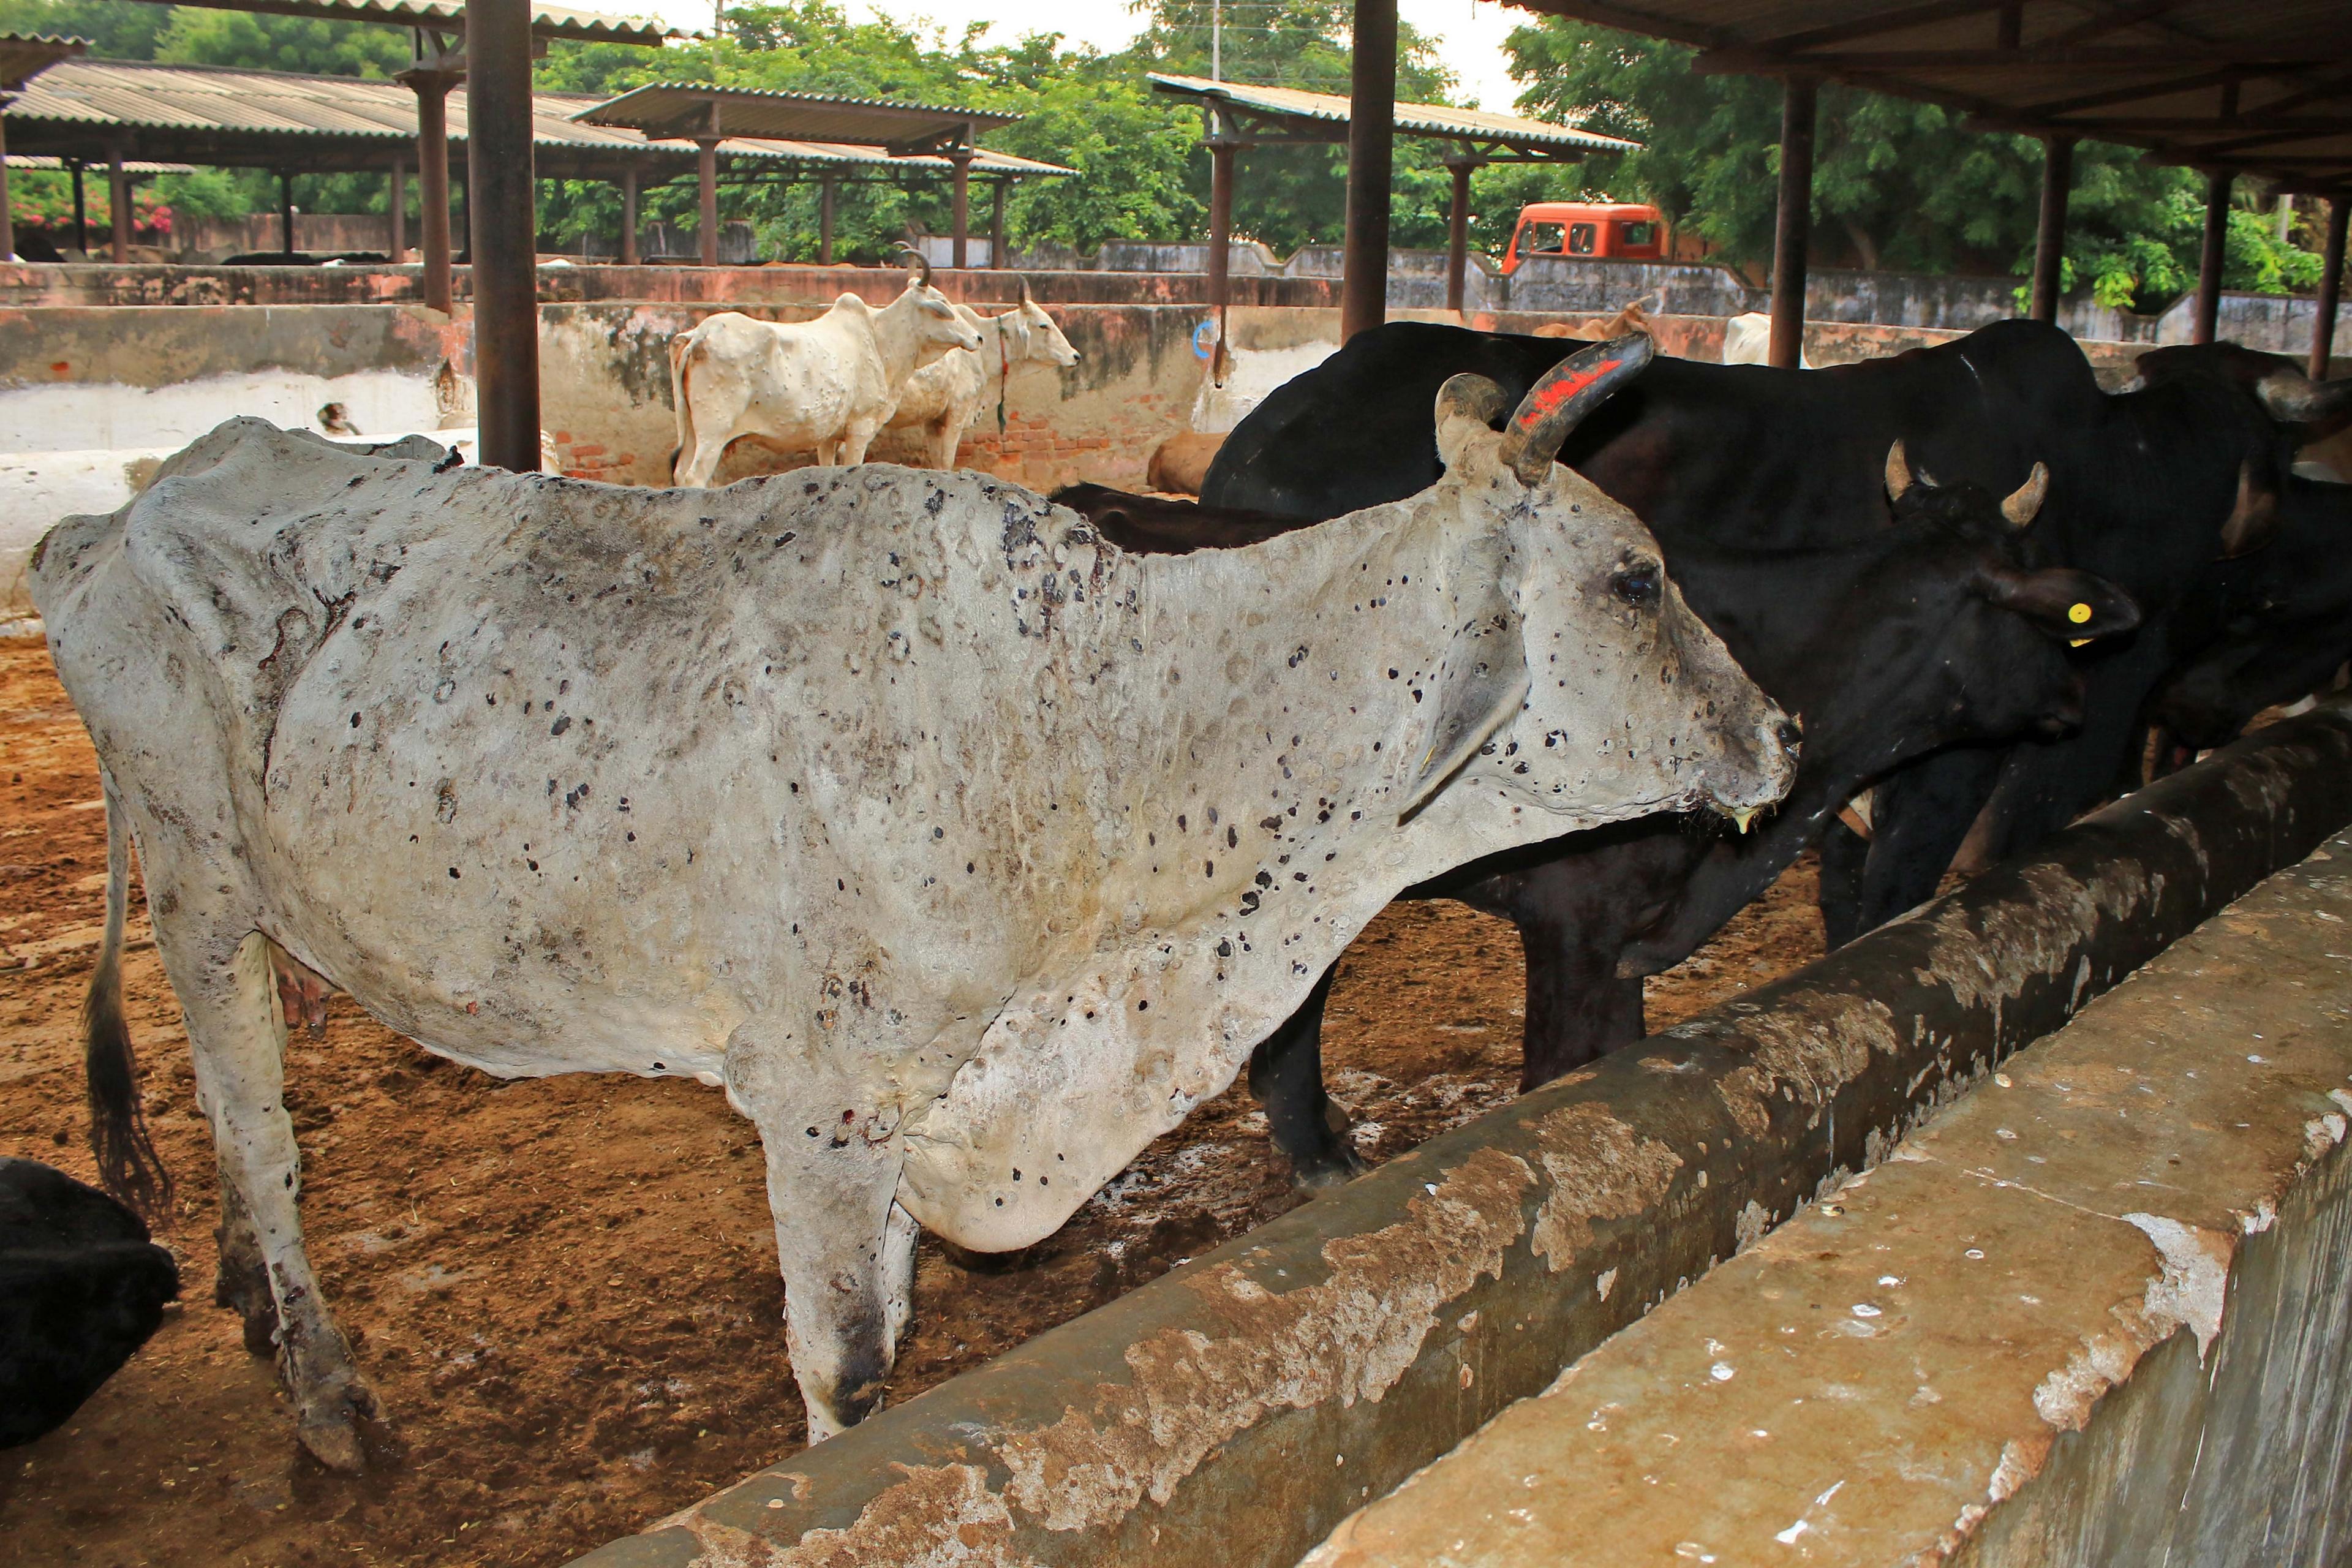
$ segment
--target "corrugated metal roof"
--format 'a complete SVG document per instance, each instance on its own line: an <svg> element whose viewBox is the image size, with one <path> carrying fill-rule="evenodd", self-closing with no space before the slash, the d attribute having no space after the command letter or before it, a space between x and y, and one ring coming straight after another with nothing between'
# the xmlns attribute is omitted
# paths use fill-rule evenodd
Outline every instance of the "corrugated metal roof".
<svg viewBox="0 0 2352 1568"><path fill-rule="evenodd" d="M2152 0L2128 5L1858 4L1855 0L1512 0L1520 6L1696 46L1700 71L1812 76L1969 112L1970 128L2100 140L2147 149L2164 162L2257 173L2302 189L2352 189L2352 8L2340 0Z"/></svg>
<svg viewBox="0 0 2352 1568"><path fill-rule="evenodd" d="M5 155L5 166L12 171L63 172L68 168L67 161L57 156L12 153ZM126 161L122 166L127 173L139 175L194 173L195 166L191 164L146 161ZM103 174L107 166L102 163L91 164L92 170Z"/></svg>
<svg viewBox="0 0 2352 1568"><path fill-rule="evenodd" d="M718 130L726 134L873 146L896 146L962 139L982 131L1015 122L1019 116L895 100L860 99L681 83L657 83L643 86L588 109L575 117L585 123L635 127L659 140L704 134L716 110Z"/></svg>
<svg viewBox="0 0 2352 1568"><path fill-rule="evenodd" d="M417 27L447 34L463 32L465 0L145 0L152 4L176 4L271 15ZM552 5L535 5L531 11L533 35L541 37L655 46L682 34L657 20L626 17Z"/></svg>
<svg viewBox="0 0 2352 1568"><path fill-rule="evenodd" d="M172 161L293 169L384 167L395 154L413 153L416 122L415 95L396 80L86 59L61 63L33 80L5 111L8 144L28 153L102 160L108 144L121 138L131 153ZM691 168L695 150L676 142L656 143L636 129L584 122L574 117L602 101L591 94L535 93L532 123L541 173L547 177L590 177L634 163L655 179ZM723 163L854 168L897 163L932 173L947 168L944 158L890 159L868 146L730 137L718 148ZM1063 174L1070 171L1005 153L982 151L974 160L975 171L1006 174ZM446 100L450 138L462 143L467 134L467 94L460 87Z"/></svg>
<svg viewBox="0 0 2352 1568"><path fill-rule="evenodd" d="M89 46L84 39L57 36L0 33L0 90L12 90L59 61L82 55Z"/></svg>
<svg viewBox="0 0 2352 1568"><path fill-rule="evenodd" d="M1394 105L1394 125L1399 133L1542 153L1628 152L1639 149L1640 143L1579 130L1574 127L1476 110L1400 102ZM1156 91L1192 100L1230 104L1236 109L1275 118L1345 124L1349 118L1349 99L1341 96L1156 72L1148 77Z"/></svg>

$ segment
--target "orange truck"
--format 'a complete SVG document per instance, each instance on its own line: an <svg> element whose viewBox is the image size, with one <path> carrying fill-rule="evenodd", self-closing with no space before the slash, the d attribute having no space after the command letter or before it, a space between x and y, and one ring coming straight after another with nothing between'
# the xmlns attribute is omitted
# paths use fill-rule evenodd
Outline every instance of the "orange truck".
<svg viewBox="0 0 2352 1568"><path fill-rule="evenodd" d="M1581 258L1654 260L1665 258L1665 226L1658 208L1645 204L1548 202L1524 205L1500 267L1507 276L1528 256L1566 256Z"/></svg>

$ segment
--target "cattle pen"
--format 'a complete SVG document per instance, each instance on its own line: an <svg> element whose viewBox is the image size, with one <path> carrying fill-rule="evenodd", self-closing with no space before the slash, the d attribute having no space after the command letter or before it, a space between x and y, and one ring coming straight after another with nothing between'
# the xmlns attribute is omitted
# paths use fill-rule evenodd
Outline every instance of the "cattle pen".
<svg viewBox="0 0 2352 1568"><path fill-rule="evenodd" d="M1632 984L1645 1037L1519 1094L1533 985L1513 922L1445 900L1391 904L1331 968L1321 1066L1355 1180L1302 1192L1248 1068L1027 1247L984 1254L925 1233L882 1408L820 1442L786 1345L776 1196L759 1134L707 1073L501 1079L448 1061L348 998L288 994L285 1092L316 1279L387 1415L352 1475L299 1447L268 1328L229 1310L227 1229L197 1057L135 878L121 964L145 1117L179 1191L153 1219L185 1283L147 1346L56 1431L0 1458L0 1528L25 1562L739 1568L886 1564L1323 1568L1651 1563L2339 1563L2352 1521L2352 703L2334 662L2243 734L2004 859L1963 851L1932 900L1843 947L1823 942L1825 852L1808 851L1694 953ZM1061 485L1202 491L1164 479L1381 323L1616 339L1727 377L1959 356L1972 330L2026 314L2107 395L2145 383L2141 354L2231 339L2334 374L2352 162L2352 37L2288 4L1766 5L1524 0L1529 8L1696 44L1703 68L1781 81L1780 239L1769 285L1715 265L1531 259L1509 277L1466 251L1470 168L1496 155L1567 161L1612 140L1492 115L1449 126L1393 98L1394 0L1357 0L1353 100L1162 75L1156 89L1205 107L1210 242L1012 254L1006 191L1073 171L978 145L1002 117L966 108L715 89L669 74L614 99L523 90L535 37L662 47L666 28L509 0L196 0L413 31L416 68L390 82L87 60L73 39L0 37L6 147L105 174L112 259L15 262L0 174L0 1150L93 1180L79 1018L107 936L109 783L29 596L50 525L137 504L176 455L234 414L403 454L551 470L542 490L625 510L679 480L682 343L721 313L790 330L835 300L913 295L907 271L835 258L834 194L852 182L941 186L953 233L910 237L919 273L972 320L1040 313L1063 353L998 357L970 427L945 438L960 494L1016 510ZM2045 144L2038 245L2026 283L1807 269L1814 89L1832 81L1921 99ZM132 184L178 154L279 170L276 242L301 248L286 170L386 171L428 190L421 237L387 214L392 261L321 267L136 260L126 240ZM2206 170L2210 197L2200 287L2166 318L2130 318L2060 287L2074 140L2096 135ZM1282 258L1231 237L1234 157L1260 138L1349 146L1347 242ZM2221 227L2239 173L2328 200L2326 281L2311 300L2224 294ZM765 265L717 219L721 182L811 183L824 192L818 262ZM1381 193L1393 134L1454 143L1447 248L1393 251ZM535 174L614 183L625 216L597 254L541 258L530 221ZM709 512L818 490L806 454L752 435L719 447ZM2024 437L1968 471L2022 538L2051 478ZM664 179L695 183L693 260L646 254L639 195ZM1851 475L1875 519L1912 479L1884 437ZM1719 372L1736 316L1767 310L1774 370ZM2277 462L2281 488L2352 470L2343 436ZM877 462L932 467L919 437L884 430ZM2231 539L2260 477L2232 458ZM1869 793L1824 809L1868 841ZM1210 835L1208 878L1247 823ZM845 619L825 654L859 670ZM166 124L165 96L214 119Z"/></svg>

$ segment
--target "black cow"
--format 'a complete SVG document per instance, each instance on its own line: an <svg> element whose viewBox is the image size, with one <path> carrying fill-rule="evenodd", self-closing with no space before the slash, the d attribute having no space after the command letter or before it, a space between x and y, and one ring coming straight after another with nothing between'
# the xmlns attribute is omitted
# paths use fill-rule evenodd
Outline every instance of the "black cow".
<svg viewBox="0 0 2352 1568"><path fill-rule="evenodd" d="M1565 837L1466 867L1405 896L1451 896L1514 920L1527 956L1524 1088L1543 1082L1643 1034L1642 977L1677 963L1773 880L1855 791L1893 766L1940 744L2061 731L2081 721L2082 688L2061 644L2130 631L2138 617L2127 597L2088 574L2047 565L2024 529L2037 499L2032 482L2001 504L1977 486L1915 483L1899 444L1884 465L1894 525L1850 544L1762 552L1668 545L1665 563L1689 604L1718 634L1753 679L1804 722L1805 737L1792 791L1759 831L1733 838L1699 816L1656 817ZM1300 1011L1253 1055L1250 1086L1267 1109L1271 1135L1304 1183L1340 1180L1358 1167L1322 1092L1318 1039L1328 973ZM1243 542L1264 527L1180 503L1146 502L1159 521L1159 544ZM1098 521L1137 510L1112 491L1057 495Z"/></svg>
<svg viewBox="0 0 2352 1568"><path fill-rule="evenodd" d="M115 1199L36 1162L0 1158L0 1447L29 1443L63 1423L154 1332L165 1304L179 1294L178 1268L170 1252L152 1244L144 1224Z"/></svg>
<svg viewBox="0 0 2352 1568"><path fill-rule="evenodd" d="M1667 549L1701 542L1771 549L1850 542L1884 531L1891 513L1874 476L1879 456L1900 438L1923 471L2009 493L2039 460L2049 471L2048 501L2034 530L2054 559L2107 578L2138 604L2144 624L2081 660L2089 692L2083 729L2059 743L1952 749L1903 771L1877 791L1874 837L1825 861L1823 916L1836 943L1927 898L1983 805L1999 797L1991 824L1994 853L2013 853L2114 792L2137 761L2142 707L2161 677L2186 658L2172 616L2216 557L2246 553L2269 539L2297 438L2268 399L2285 384L2269 372L2251 379L2192 359L2128 395L2104 394L2074 342L2046 324L2008 321L1936 347L1834 369L1801 372L1660 360L1577 429L1560 457L1638 513ZM1437 468L1430 409L1445 376L1475 370L1512 394L1581 343L1393 322L1358 335L1328 361L1273 392L1225 441L1203 487L1203 503L1318 520L1426 489Z"/></svg>
<svg viewBox="0 0 2352 1568"><path fill-rule="evenodd" d="M2263 709L2301 698L2324 686L2352 656L2352 486L2296 478L2281 499L2278 537L2271 547L2228 571L2213 597L2214 635L2200 653L2169 674L2151 705L2149 718L2157 735L2158 771L2170 771L2199 751L2230 742Z"/></svg>

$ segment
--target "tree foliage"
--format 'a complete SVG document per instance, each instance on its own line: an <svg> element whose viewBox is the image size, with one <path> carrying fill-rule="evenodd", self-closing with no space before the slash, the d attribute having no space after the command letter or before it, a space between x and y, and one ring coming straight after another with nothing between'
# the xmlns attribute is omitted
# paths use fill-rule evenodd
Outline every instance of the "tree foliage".
<svg viewBox="0 0 2352 1568"><path fill-rule="evenodd" d="M1515 30L1508 40L1523 111L1643 142L1644 149L1622 160L1620 194L1650 200L1737 265L1762 262L1772 249L1781 92L1771 80L1698 74L1688 48L1580 23L1549 18ZM1903 270L2022 274L2031 268L2043 151L2034 138L1964 131L1946 109L1829 85L1819 93L1812 207L1815 248L1826 262ZM2150 164L2134 150L2085 141L2075 149L2065 261L2068 284L2085 280L2102 304L2158 310L2193 282L2203 214L2201 180L2191 171ZM2315 280L2318 258L2276 240L2262 214L2242 209L2231 214L2226 285L2278 293Z"/></svg>

